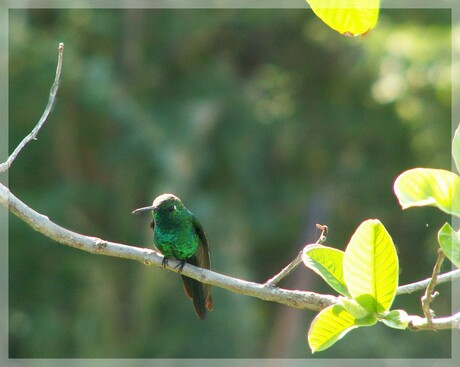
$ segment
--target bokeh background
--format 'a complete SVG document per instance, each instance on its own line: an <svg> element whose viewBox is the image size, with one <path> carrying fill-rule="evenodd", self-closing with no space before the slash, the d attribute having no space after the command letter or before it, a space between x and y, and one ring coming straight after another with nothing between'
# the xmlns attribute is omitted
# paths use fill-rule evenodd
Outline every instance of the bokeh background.
<svg viewBox="0 0 460 367"><path fill-rule="evenodd" d="M356 227L365 219L378 218L384 223L397 245L401 265L400 284L404 284L429 277L436 257L436 231L449 218L432 207L401 211L391 187L395 179L403 170L418 166L450 169L451 111L451 10L382 10L378 27L365 38L345 38L330 30L308 10L168 9L135 10L53 9L11 9L9 16L9 139L10 152L34 126L46 105L56 66L58 42L65 42L64 66L57 105L37 140L26 147L8 173L12 192L37 211L71 230L113 241L144 247L152 244L149 216L131 216L132 209L150 204L155 195L173 191L199 217L209 237L214 271L262 283L293 259L304 244L317 240L316 222L329 225L328 244L343 250ZM390 329L382 325L354 330L330 349L312 356L306 344L306 332L315 314L213 288L215 308L204 323L197 319L177 275L130 261L94 255L58 245L10 215L9 230L9 350L10 358L221 358L255 358L394 357L441 358L450 356L450 331L417 333ZM279 286L332 293L313 272L300 268ZM398 296L393 307L421 314L419 294ZM439 316L450 314L450 285L443 285L434 307Z"/></svg>

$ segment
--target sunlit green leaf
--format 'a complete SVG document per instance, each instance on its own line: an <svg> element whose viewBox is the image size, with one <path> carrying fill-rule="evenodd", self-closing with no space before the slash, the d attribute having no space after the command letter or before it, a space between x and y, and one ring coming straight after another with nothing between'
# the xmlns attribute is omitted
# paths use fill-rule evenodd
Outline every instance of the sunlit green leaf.
<svg viewBox="0 0 460 367"><path fill-rule="evenodd" d="M345 284L343 276L343 269L342 265L344 253L343 251L333 248L321 245L314 244L305 247L302 259L305 265L314 271L324 279L334 290L343 295L349 296L349 293Z"/></svg>
<svg viewBox="0 0 460 367"><path fill-rule="evenodd" d="M375 314L368 314L368 315L362 318L356 319L355 324L360 327L363 326L371 326L377 323L378 320Z"/></svg>
<svg viewBox="0 0 460 367"><path fill-rule="evenodd" d="M447 258L455 265L460 268L460 234L451 227L449 223L445 223L445 225L439 230L438 235L438 241L440 245Z"/></svg>
<svg viewBox="0 0 460 367"><path fill-rule="evenodd" d="M376 323L377 319L372 315L366 317L361 319L358 319L350 313L340 304L336 304L328 307L320 312L311 323L307 338L312 353L324 350L328 348L354 328L361 326L370 326Z"/></svg>
<svg viewBox="0 0 460 367"><path fill-rule="evenodd" d="M408 313L403 310L392 310L381 319L382 322L388 326L397 329L406 329L409 323L412 319L412 317L407 314Z"/></svg>
<svg viewBox="0 0 460 367"><path fill-rule="evenodd" d="M435 206L447 213L460 216L460 177L449 171L438 169L416 168L404 172L397 178L394 184L394 191L403 209L418 206Z"/></svg>
<svg viewBox="0 0 460 367"><path fill-rule="evenodd" d="M342 338L345 334L354 328L359 327L355 324L356 318L345 310L343 306L336 304L329 307L323 310L315 317L310 326L308 334L308 342L312 353L326 349L332 345L338 340Z"/></svg>
<svg viewBox="0 0 460 367"><path fill-rule="evenodd" d="M395 247L390 236L381 222L377 220L367 220L361 224L353 235L346 249L343 262L344 279L351 296L362 306L370 312L380 313L388 310L393 301L398 283L398 260Z"/></svg>
<svg viewBox="0 0 460 367"><path fill-rule="evenodd" d="M318 17L331 28L344 35L349 36L353 36L364 35L374 28L377 22L379 13L380 0L307 0L307 2Z"/></svg>
<svg viewBox="0 0 460 367"><path fill-rule="evenodd" d="M340 304L344 307L346 311L353 315L355 318L360 319L367 317L369 315L369 311L368 311L361 306L358 302L353 299L343 297L339 297Z"/></svg>

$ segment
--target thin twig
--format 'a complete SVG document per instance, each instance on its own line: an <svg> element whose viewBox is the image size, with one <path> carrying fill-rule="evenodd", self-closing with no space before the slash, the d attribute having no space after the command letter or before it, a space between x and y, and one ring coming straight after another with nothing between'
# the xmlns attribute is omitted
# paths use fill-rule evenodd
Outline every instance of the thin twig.
<svg viewBox="0 0 460 367"><path fill-rule="evenodd" d="M431 279L426 289L424 296L422 296L421 300L423 312L426 318L428 324L431 325L433 320L434 312L430 308L430 303L436 298L439 293L433 291L437 283L437 279L440 272L440 269L445 257L444 251L440 248L438 250L438 257L434 267Z"/></svg>
<svg viewBox="0 0 460 367"><path fill-rule="evenodd" d="M294 259L284 268L277 274L265 282L263 285L273 287L277 285L280 281L291 273L302 261L303 248ZM316 227L321 230L320 236L316 242L316 244L320 244L325 242L328 230L328 226L317 224Z"/></svg>
<svg viewBox="0 0 460 367"><path fill-rule="evenodd" d="M303 248L294 259L284 268L277 274L265 282L265 286L275 287L281 280L292 272L302 261Z"/></svg>
<svg viewBox="0 0 460 367"><path fill-rule="evenodd" d="M51 88L48 103L40 119L37 124L34 128L21 142L16 148L6 161L0 164L0 172L3 172L9 169L13 162L21 151L30 141L35 140L37 136L39 131L46 121L52 109L55 102L56 96L59 86L61 74L63 57L64 45L63 43L60 43L58 49L58 59L55 79L53 84Z"/></svg>

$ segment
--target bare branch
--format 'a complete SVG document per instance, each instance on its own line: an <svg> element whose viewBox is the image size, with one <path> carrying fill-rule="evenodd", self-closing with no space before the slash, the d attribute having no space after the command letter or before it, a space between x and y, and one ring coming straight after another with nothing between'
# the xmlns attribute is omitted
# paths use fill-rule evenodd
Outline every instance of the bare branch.
<svg viewBox="0 0 460 367"><path fill-rule="evenodd" d="M409 329L417 331L422 330L432 330L455 329L460 329L460 312L459 312L451 316L436 318L429 320L426 318L417 318L412 321L409 326Z"/></svg>
<svg viewBox="0 0 460 367"><path fill-rule="evenodd" d="M97 254L122 258L138 261L147 265L162 267L163 256L154 250L136 247L108 241L94 237L82 235L64 228L54 223L47 217L33 210L12 194L7 187L0 184L0 204L9 209L14 214L33 228L48 237L62 244L92 253ZM186 264L182 270L182 274L208 284L226 289L236 293L256 297L263 300L276 302L296 308L318 311L337 302L337 298L330 295L323 295L311 292L283 289L275 287L267 287L263 284L250 282ZM170 258L168 270L178 272L176 260Z"/></svg>
<svg viewBox="0 0 460 367"><path fill-rule="evenodd" d="M59 86L62 67L64 44L60 42L58 49L58 60L55 79L50 91L50 94L47 106L36 126L34 128L21 142L16 148L6 161L0 164L0 172L3 172L9 169L13 162L21 151L30 141L35 140L37 136L39 131L46 121L54 105L55 99Z"/></svg>
<svg viewBox="0 0 460 367"><path fill-rule="evenodd" d="M429 278L424 280L412 283L405 285L399 286L397 290L397 295L408 294L425 289L426 289L432 278ZM460 269L457 269L438 276L437 281L438 285L439 284L452 281L460 278Z"/></svg>

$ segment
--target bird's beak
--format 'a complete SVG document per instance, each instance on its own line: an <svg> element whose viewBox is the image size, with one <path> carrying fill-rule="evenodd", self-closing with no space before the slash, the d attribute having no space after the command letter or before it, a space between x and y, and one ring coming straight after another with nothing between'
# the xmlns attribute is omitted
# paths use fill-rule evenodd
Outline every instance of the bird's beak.
<svg viewBox="0 0 460 367"><path fill-rule="evenodd" d="M146 211L152 211L156 209L156 207L154 206L147 206L149 207L144 207L136 209L131 213L134 214L135 214Z"/></svg>

